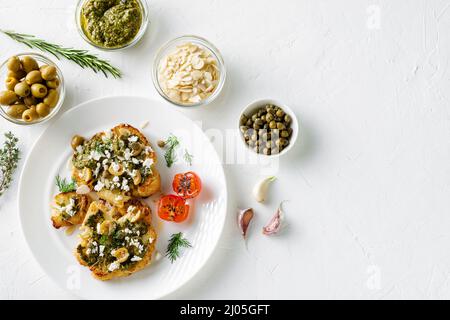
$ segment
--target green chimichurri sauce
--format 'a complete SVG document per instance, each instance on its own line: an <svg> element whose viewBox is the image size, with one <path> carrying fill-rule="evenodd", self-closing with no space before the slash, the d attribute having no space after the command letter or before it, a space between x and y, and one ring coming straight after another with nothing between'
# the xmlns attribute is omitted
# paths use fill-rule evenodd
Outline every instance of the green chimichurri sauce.
<svg viewBox="0 0 450 320"><path fill-rule="evenodd" d="M112 48L125 46L133 40L139 31L142 23L142 10L140 5L137 0L89 0L83 6L81 12L81 25L84 32L89 39L94 43L100 46L108 48Z"/></svg>

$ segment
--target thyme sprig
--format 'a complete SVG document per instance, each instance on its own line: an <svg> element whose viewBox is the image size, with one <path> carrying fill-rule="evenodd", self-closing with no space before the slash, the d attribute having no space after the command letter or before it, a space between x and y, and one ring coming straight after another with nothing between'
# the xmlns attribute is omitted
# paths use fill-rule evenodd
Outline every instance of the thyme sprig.
<svg viewBox="0 0 450 320"><path fill-rule="evenodd" d="M0 148L0 196L8 189L12 181L13 174L17 166L20 159L20 152L17 146L18 140L11 132L4 133L5 139L2 150Z"/></svg>
<svg viewBox="0 0 450 320"><path fill-rule="evenodd" d="M58 174L55 179L56 184L60 192L62 193L75 191L77 188L76 182L73 179L71 182L67 182L65 178L61 178Z"/></svg>
<svg viewBox="0 0 450 320"><path fill-rule="evenodd" d="M172 234L172 235L169 241L168 247L167 249L166 256L170 259L172 263L181 255L180 249L183 248L187 248L192 247L191 243L186 239L184 237L182 232L178 232L180 233Z"/></svg>
<svg viewBox="0 0 450 320"><path fill-rule="evenodd" d="M0 29L0 31L14 40L24 44L30 48L35 48L53 55L59 60L62 57L72 61L83 68L89 68L96 73L102 72L107 78L109 74L116 78L120 78L122 74L120 70L112 65L107 61L102 59L86 50L83 50L65 47L55 44L50 43L44 40L37 38L33 35L17 33L12 31L8 31Z"/></svg>
<svg viewBox="0 0 450 320"><path fill-rule="evenodd" d="M172 134L166 139L165 143L165 147L166 149L164 157L166 161L167 167L171 168L170 167L174 164L173 163L177 161L176 153L175 151L178 146L179 146L180 142L178 138Z"/></svg>

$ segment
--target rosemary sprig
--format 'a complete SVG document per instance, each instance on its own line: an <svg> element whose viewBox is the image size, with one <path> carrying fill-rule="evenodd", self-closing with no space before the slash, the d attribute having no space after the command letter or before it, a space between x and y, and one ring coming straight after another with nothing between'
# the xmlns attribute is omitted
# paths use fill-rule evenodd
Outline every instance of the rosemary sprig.
<svg viewBox="0 0 450 320"><path fill-rule="evenodd" d="M65 178L62 178L58 175L57 174L55 181L56 179L56 184L60 192L62 193L75 191L77 188L76 182L73 179L71 182L67 182Z"/></svg>
<svg viewBox="0 0 450 320"><path fill-rule="evenodd" d="M172 234L172 235L169 241L168 247L167 249L166 256L170 259L172 263L179 257L180 257L180 249L183 248L187 248L192 247L192 246L188 240L184 238L182 232L178 232L180 233Z"/></svg>
<svg viewBox="0 0 450 320"><path fill-rule="evenodd" d="M189 153L187 149L186 150L185 148L184 157L185 162L191 166L192 166L193 159L193 155Z"/></svg>
<svg viewBox="0 0 450 320"><path fill-rule="evenodd" d="M177 161L175 150L179 146L180 142L178 138L175 136L171 134L167 139L165 142L165 147L167 148L164 155L166 162L167 166L170 167L174 164L173 163Z"/></svg>
<svg viewBox="0 0 450 320"><path fill-rule="evenodd" d="M2 150L0 148L0 196L8 189L12 181L13 174L17 166L20 159L19 155L20 152L17 146L18 139L10 132L4 133L5 139Z"/></svg>
<svg viewBox="0 0 450 320"><path fill-rule="evenodd" d="M59 45L50 43L44 40L39 39L32 35L17 33L12 31L0 30L0 31L14 40L24 44L30 48L36 48L44 52L48 52L57 58L63 57L74 62L83 68L91 68L95 73L102 72L107 78L109 74L116 78L121 78L121 71L117 68L111 65L108 61L101 59L85 50L63 47Z"/></svg>

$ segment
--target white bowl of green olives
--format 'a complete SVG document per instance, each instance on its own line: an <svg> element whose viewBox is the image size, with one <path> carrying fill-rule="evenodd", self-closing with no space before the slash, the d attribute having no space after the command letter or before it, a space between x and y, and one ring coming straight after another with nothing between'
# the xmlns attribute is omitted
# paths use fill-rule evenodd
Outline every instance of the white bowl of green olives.
<svg viewBox="0 0 450 320"><path fill-rule="evenodd" d="M56 64L43 55L36 53L22 53L11 57L0 65L0 82L0 115L9 121L21 125L29 125L43 122L52 118L62 106L65 95L64 83L62 73Z"/></svg>
<svg viewBox="0 0 450 320"><path fill-rule="evenodd" d="M278 101L270 99L265 99L256 101L248 105L241 113L239 119L239 124L240 136L246 147L257 154L264 156L274 157L282 155L288 152L296 142L298 134L298 121L292 110L287 106Z"/></svg>

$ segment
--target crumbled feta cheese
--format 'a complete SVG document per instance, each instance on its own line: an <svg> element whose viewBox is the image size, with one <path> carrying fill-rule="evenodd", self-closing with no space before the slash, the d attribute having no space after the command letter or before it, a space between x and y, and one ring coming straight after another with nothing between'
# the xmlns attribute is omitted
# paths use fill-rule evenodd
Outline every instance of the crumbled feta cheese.
<svg viewBox="0 0 450 320"><path fill-rule="evenodd" d="M97 223L96 228L97 233L100 234L101 234L101 224L99 223Z"/></svg>
<svg viewBox="0 0 450 320"><path fill-rule="evenodd" d="M136 261L140 261L143 259L141 257L137 256L133 256L131 259L131 261L136 262Z"/></svg>
<svg viewBox="0 0 450 320"><path fill-rule="evenodd" d="M131 160L133 164L139 164L140 163L139 159L133 158Z"/></svg>
<svg viewBox="0 0 450 320"><path fill-rule="evenodd" d="M114 176L113 181L114 182L119 182L120 178L118 176Z"/></svg>
<svg viewBox="0 0 450 320"><path fill-rule="evenodd" d="M133 135L134 136L130 136L128 139L129 142L137 142L138 141L138 137Z"/></svg>
<svg viewBox="0 0 450 320"><path fill-rule="evenodd" d="M111 164L113 170L116 172L117 172L119 171L121 167L120 164L119 164L115 162L113 164L112 162L112 166Z"/></svg>
<svg viewBox="0 0 450 320"><path fill-rule="evenodd" d="M152 147L150 146L146 146L144 150L146 154L150 153L154 151Z"/></svg>
<svg viewBox="0 0 450 320"><path fill-rule="evenodd" d="M124 154L125 161L126 160L130 160L132 156L132 154L129 148L126 148Z"/></svg>
<svg viewBox="0 0 450 320"><path fill-rule="evenodd" d="M99 256L102 257L104 256L104 251L105 247L104 245L100 245L99 248Z"/></svg>
<svg viewBox="0 0 450 320"><path fill-rule="evenodd" d="M82 145L78 145L76 148L76 152L78 153L82 153L84 149Z"/></svg>
<svg viewBox="0 0 450 320"><path fill-rule="evenodd" d="M152 158L148 158L143 162L143 166L146 168L152 167L150 166L153 164L153 160Z"/></svg>
<svg viewBox="0 0 450 320"><path fill-rule="evenodd" d="M108 271L112 272L116 270L120 267L120 263L116 261L115 261L109 265L108 270Z"/></svg>
<svg viewBox="0 0 450 320"><path fill-rule="evenodd" d="M109 139L112 137L112 131L110 130L106 131L105 132L105 137Z"/></svg>
<svg viewBox="0 0 450 320"><path fill-rule="evenodd" d="M96 150L92 150L90 154L90 158L96 161L99 161L102 156L102 154Z"/></svg>
<svg viewBox="0 0 450 320"><path fill-rule="evenodd" d="M99 180L95 186L94 185L94 190L98 192L100 191L104 188L105 184L100 181Z"/></svg>

